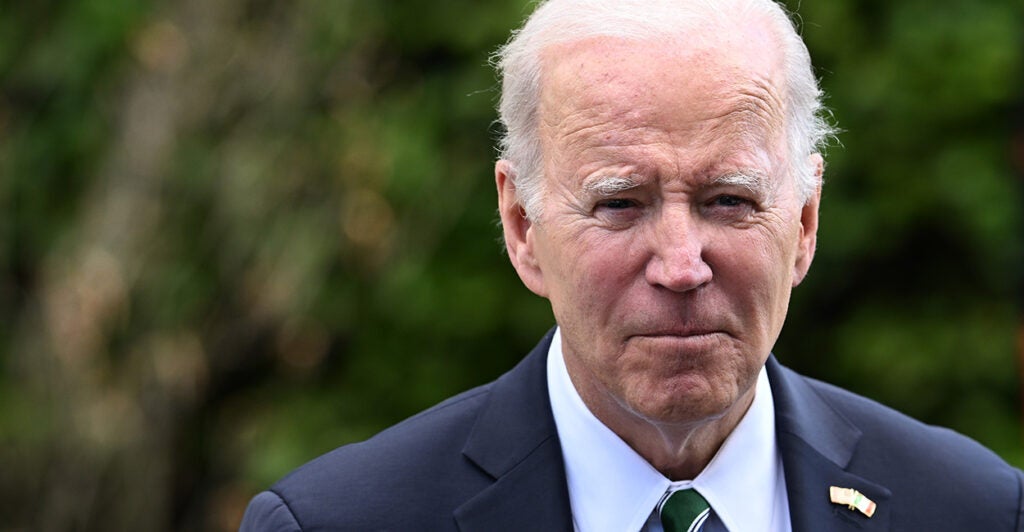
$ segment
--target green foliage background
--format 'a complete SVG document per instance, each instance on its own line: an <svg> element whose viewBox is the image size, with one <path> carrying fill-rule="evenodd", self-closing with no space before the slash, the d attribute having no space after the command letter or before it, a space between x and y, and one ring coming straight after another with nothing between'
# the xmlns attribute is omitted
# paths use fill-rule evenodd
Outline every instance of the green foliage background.
<svg viewBox="0 0 1024 532"><path fill-rule="evenodd" d="M530 10L524 1L218 1L38 0L0 8L0 530L235 529L248 498L289 470L332 447L363 438L457 391L488 381L513 365L552 323L549 308L521 286L498 246L492 173L496 83L486 59ZM845 131L828 155L818 254L809 279L796 291L788 323L775 352L788 365L888 403L919 418L963 431L1022 466L1020 387L1024 138L1022 134L1023 9L1016 0L831 0L800 5L803 30L838 123Z"/></svg>

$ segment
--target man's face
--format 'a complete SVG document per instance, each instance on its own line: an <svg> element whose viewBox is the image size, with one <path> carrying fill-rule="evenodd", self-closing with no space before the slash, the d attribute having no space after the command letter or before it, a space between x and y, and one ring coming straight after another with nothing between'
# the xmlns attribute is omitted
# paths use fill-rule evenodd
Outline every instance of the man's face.
<svg viewBox="0 0 1024 532"><path fill-rule="evenodd" d="M545 55L539 116L544 158L542 212L535 224L524 219L514 203L514 189L503 162L497 170L502 216L512 262L529 289L549 299L563 338L563 353L574 384L598 418L615 411L657 423L687 424L718 418L749 404L755 379L782 327L791 289L805 276L813 252L817 218L817 194L805 206L788 176L780 73L770 37L754 33L739 39L723 38L698 50L678 51L685 47L596 39L553 48ZM821 165L819 157L801 163Z"/></svg>

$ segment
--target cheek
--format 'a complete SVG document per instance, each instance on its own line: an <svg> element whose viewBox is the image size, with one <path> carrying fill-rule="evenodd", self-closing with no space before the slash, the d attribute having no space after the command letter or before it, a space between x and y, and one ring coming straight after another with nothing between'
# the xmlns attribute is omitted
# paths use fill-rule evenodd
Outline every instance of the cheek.
<svg viewBox="0 0 1024 532"><path fill-rule="evenodd" d="M548 282L553 310L564 319L567 312L576 315L598 316L609 313L614 308L614 304L637 278L637 255L631 247L631 240L620 234L590 235L584 233L567 236L551 243L548 249L545 278ZM593 323L606 321L597 319Z"/></svg>
<svg viewBox="0 0 1024 532"><path fill-rule="evenodd" d="M772 284L781 283L789 284L795 259L799 234L798 225L774 218L768 223L751 227L738 234L722 235L717 241L726 244L727 249L724 259L733 263L735 268L750 279L759 279L763 282L768 281Z"/></svg>
<svg viewBox="0 0 1024 532"><path fill-rule="evenodd" d="M783 245L783 240L761 229L752 228L741 235L731 235L716 239L717 245L709 249L706 258L712 269L716 285L740 298L753 300L744 304L752 309L771 309L783 293L788 294L791 284L793 270L794 246Z"/></svg>

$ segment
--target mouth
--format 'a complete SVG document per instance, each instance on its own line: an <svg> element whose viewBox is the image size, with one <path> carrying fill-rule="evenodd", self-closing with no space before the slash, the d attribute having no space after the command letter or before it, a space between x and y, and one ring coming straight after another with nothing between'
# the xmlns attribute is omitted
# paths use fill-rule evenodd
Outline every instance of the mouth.
<svg viewBox="0 0 1024 532"><path fill-rule="evenodd" d="M646 332L641 334L635 334L627 338L626 343L647 346L643 349L667 349L673 352L682 350L686 352L697 351L705 351L721 344L727 337L725 331L709 329L688 329L686 330L674 330Z"/></svg>
<svg viewBox="0 0 1024 532"><path fill-rule="evenodd" d="M641 338L696 338L716 335L721 334L725 334L724 331L715 329L698 329L678 329L662 330L647 332L631 335L632 337Z"/></svg>

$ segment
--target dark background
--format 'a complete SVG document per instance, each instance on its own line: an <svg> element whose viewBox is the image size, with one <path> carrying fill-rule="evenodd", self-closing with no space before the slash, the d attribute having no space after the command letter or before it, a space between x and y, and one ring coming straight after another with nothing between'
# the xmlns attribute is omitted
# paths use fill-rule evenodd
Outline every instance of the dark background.
<svg viewBox="0 0 1024 532"><path fill-rule="evenodd" d="M290 469L340 444L359 440L457 391L488 381L513 365L553 322L547 304L522 287L498 244L493 183L496 81L486 59L529 11L523 0L479 1L41 0L0 3L0 530L234 530L249 498ZM1022 327L1024 47L1020 3L1012 0L830 0L801 6L802 27L842 135L828 153L818 252L808 280L796 290L788 323L775 351L782 361L810 375L840 384L921 418L972 435L1018 466L1024 465L1020 398Z"/></svg>

